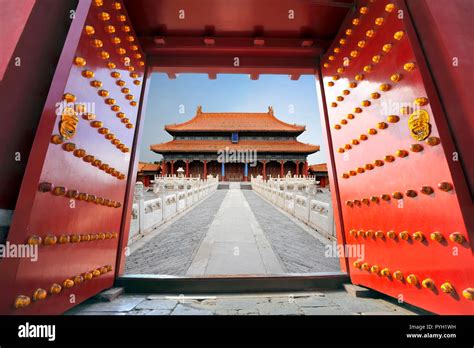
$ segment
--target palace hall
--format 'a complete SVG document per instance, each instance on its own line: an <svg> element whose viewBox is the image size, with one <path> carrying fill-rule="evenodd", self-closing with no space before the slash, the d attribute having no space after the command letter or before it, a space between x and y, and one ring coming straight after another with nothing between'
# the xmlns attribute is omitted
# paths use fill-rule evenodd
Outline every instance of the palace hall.
<svg viewBox="0 0 474 348"><path fill-rule="evenodd" d="M185 123L165 125L165 130L174 138L170 141L158 144L151 145L150 149L154 152L162 155L162 175L176 175L178 168L182 168L186 176L199 177L205 177L210 174L214 176L218 175L221 181L248 181L250 176L261 175L265 178L269 177L286 176L289 172L293 175L308 175L308 167L307 156L318 151L320 146L299 142L296 138L305 131L305 126L286 123L280 120L274 115L273 108L269 107L267 113L205 113L199 105L195 116Z"/></svg>

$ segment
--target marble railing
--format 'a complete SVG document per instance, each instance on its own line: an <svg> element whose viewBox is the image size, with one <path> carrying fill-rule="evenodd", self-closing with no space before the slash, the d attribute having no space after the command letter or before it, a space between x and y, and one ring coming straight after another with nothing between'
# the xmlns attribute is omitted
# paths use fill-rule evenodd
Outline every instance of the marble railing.
<svg viewBox="0 0 474 348"><path fill-rule="evenodd" d="M192 206L216 191L218 184L218 179L210 176L205 180L194 178L160 177L155 178L154 184L152 189L147 192L145 192L142 182L137 182L135 187L134 202L132 210L132 216L129 235L129 245L141 238L165 222L186 210Z"/></svg>
<svg viewBox="0 0 474 348"><path fill-rule="evenodd" d="M265 180L260 176L251 178L252 189L262 197L273 204L284 210L293 216L305 223L324 236L331 239L336 238L332 205L329 192L325 190L318 188L314 178L295 177L275 178Z"/></svg>

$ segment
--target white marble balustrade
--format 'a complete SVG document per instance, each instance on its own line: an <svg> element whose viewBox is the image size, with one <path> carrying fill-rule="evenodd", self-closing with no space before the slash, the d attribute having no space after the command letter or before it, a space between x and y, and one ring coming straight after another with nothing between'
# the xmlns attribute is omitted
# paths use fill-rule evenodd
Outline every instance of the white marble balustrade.
<svg viewBox="0 0 474 348"><path fill-rule="evenodd" d="M206 180L198 178L190 178L166 176L167 177L155 177L152 189L145 192L142 182L136 182L129 238L129 245L136 241L162 224L191 207L217 190L218 182L218 177L208 176Z"/></svg>
<svg viewBox="0 0 474 348"><path fill-rule="evenodd" d="M264 180L262 176L251 177L252 189L262 197L318 231L322 235L331 239L336 237L335 231L333 210L329 191L318 187L314 177L292 177L288 176L283 178L271 178Z"/></svg>

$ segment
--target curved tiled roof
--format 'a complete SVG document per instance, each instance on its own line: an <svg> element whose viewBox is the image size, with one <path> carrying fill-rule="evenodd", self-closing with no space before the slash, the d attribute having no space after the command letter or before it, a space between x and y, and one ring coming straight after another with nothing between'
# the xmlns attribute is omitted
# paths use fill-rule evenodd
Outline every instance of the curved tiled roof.
<svg viewBox="0 0 474 348"><path fill-rule="evenodd" d="M278 119L273 115L273 111L270 106L268 113L202 113L200 107L194 118L186 122L179 124L166 125L164 129L171 133L178 132L222 132L245 131L283 132L301 133L305 130L305 126L299 125L292 125L284 122Z"/></svg>
<svg viewBox="0 0 474 348"><path fill-rule="evenodd" d="M160 165L159 164L149 163L139 162L138 166L138 170L139 172L146 171L157 171L160 169Z"/></svg>
<svg viewBox="0 0 474 348"><path fill-rule="evenodd" d="M309 168L310 171L317 172L328 172L327 167L327 163L322 163L320 164L310 165Z"/></svg>
<svg viewBox="0 0 474 348"><path fill-rule="evenodd" d="M310 154L319 151L319 146L302 143L296 140L280 141L268 141L246 140L242 140L237 143L233 143L229 140L173 140L168 142L159 144L151 145L150 148L153 152L160 153L176 153L180 152L191 153L216 153L225 149L245 151L246 150L261 152L292 153L301 153Z"/></svg>

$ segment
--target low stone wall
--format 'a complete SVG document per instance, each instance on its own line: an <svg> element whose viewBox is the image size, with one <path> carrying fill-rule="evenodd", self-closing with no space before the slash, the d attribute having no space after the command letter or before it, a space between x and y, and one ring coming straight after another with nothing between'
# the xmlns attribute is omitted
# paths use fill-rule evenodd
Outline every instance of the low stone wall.
<svg viewBox="0 0 474 348"><path fill-rule="evenodd" d="M209 178L206 180L194 180L180 179L179 184L172 187L178 189L175 191L155 194L156 198L148 198L145 200L143 189L143 185L140 181L136 183L135 192L135 202L133 205L128 245L130 245L150 232L157 227L201 201L217 190L218 182L217 178Z"/></svg>
<svg viewBox="0 0 474 348"><path fill-rule="evenodd" d="M277 206L308 225L317 231L322 235L330 239L335 239L336 235L332 205L331 201L325 202L317 198L318 194L311 192L316 190L314 179L300 178L272 178L266 181L259 177L252 177L251 180L252 189L266 200Z"/></svg>

